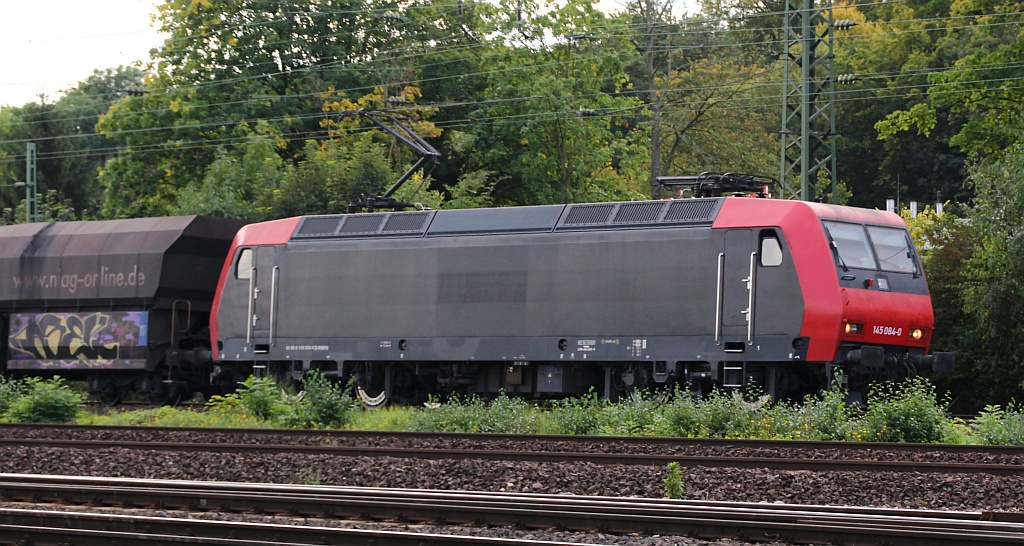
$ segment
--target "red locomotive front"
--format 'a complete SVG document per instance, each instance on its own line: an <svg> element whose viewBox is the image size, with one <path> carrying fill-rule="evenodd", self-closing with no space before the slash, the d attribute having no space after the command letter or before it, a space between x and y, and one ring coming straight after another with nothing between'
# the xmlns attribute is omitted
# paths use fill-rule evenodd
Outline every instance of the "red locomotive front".
<svg viewBox="0 0 1024 546"><path fill-rule="evenodd" d="M951 353L927 354L933 333L934 317L924 272L905 223L898 215L889 212L806 202L730 200L724 208L714 227L724 228L778 221L790 245L805 306L802 333L808 340L808 360L827 363L843 372L853 391L864 387L869 380L895 379L916 374L918 370L952 371L955 362Z"/></svg>

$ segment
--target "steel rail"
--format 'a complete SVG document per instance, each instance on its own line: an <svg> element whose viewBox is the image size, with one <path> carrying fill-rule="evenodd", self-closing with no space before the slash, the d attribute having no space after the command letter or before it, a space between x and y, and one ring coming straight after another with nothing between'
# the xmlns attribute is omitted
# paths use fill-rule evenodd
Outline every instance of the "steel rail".
<svg viewBox="0 0 1024 546"><path fill-rule="evenodd" d="M697 448L709 448L716 449L742 447L768 450L779 449L814 449L818 450L920 453L980 453L1024 458L1024 446L1002 446L831 441L724 439L714 438L621 437L615 436L531 435L466 433L393 432L330 430L208 428L204 427L158 427L71 425L47 425L16 423L0 423L0 436L6 438L19 431L29 431L37 438L48 431L61 432L91 432L99 435L120 432L163 434L183 433L222 436L274 436L302 438L307 437L344 441L365 439L402 441L423 440L453 440L476 443L484 447L496 441L536 441L551 444L577 445L581 448L604 452L617 446L655 446L666 449Z"/></svg>
<svg viewBox="0 0 1024 546"><path fill-rule="evenodd" d="M137 442L93 440L13 439L0 439L0 448L33 446L44 448L101 450L114 449L145 451L267 454L296 454L356 457L384 457L414 459L474 459L508 461L529 461L555 463L588 463L600 465L632 465L663 466L673 462L683 465L716 468L767 468L781 470L880 472L912 472L986 474L1006 476L1024 475L1024 465L919 461L901 461L862 459L743 457L725 454L716 456L684 455L661 455L617 453L569 452L468 449L429 449L421 447L373 447L237 444L219 443Z"/></svg>
<svg viewBox="0 0 1024 546"><path fill-rule="evenodd" d="M553 495L258 484L0 474L0 497L17 501L83 503L129 507L285 514L300 516L336 517L450 524L465 524L576 531L597 531L616 534L687 535L708 538L739 537L746 540L809 543L834 543L924 545L971 544L1024 544L1024 525L1019 514L738 503Z"/></svg>
<svg viewBox="0 0 1024 546"><path fill-rule="evenodd" d="M437 534L401 531L352 529L316 526L206 520L199 519L25 509L0 509L0 545L12 544L98 546L109 546L113 544L145 544L149 546L187 544L206 544L230 546L300 545L383 546L534 546L541 545L568 546L572 543L563 542Z"/></svg>

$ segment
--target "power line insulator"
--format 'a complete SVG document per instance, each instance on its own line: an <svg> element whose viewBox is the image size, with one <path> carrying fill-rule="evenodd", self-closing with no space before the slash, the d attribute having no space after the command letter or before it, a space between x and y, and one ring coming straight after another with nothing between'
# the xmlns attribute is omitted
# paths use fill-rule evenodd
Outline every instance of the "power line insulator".
<svg viewBox="0 0 1024 546"><path fill-rule="evenodd" d="M861 78L856 74L842 74L836 76L836 82L840 84L851 84L859 80Z"/></svg>
<svg viewBox="0 0 1024 546"><path fill-rule="evenodd" d="M860 24L856 21L845 19L841 19L833 22L833 29L838 30L847 30Z"/></svg>

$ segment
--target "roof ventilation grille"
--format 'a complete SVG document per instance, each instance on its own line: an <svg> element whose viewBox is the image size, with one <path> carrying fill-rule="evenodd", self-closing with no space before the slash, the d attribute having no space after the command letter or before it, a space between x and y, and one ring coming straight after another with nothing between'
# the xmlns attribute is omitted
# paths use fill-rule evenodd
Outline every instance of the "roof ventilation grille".
<svg viewBox="0 0 1024 546"><path fill-rule="evenodd" d="M563 225L606 224L615 206L614 204L599 204L597 205L574 205L570 210Z"/></svg>

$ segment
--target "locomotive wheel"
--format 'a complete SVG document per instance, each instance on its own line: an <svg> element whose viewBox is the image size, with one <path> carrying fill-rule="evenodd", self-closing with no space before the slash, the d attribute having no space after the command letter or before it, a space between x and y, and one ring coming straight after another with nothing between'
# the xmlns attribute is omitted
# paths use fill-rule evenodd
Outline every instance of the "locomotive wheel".
<svg viewBox="0 0 1024 546"><path fill-rule="evenodd" d="M366 365L356 376L356 392L359 398L365 407L369 409L375 409L383 407L387 405L389 400L388 385L388 377L389 371L384 366L378 366Z"/></svg>
<svg viewBox="0 0 1024 546"><path fill-rule="evenodd" d="M103 406L109 407L113 407L118 405L122 402L128 391L128 387L117 384L114 380L107 378L97 379L99 389L96 393L97 398Z"/></svg>

